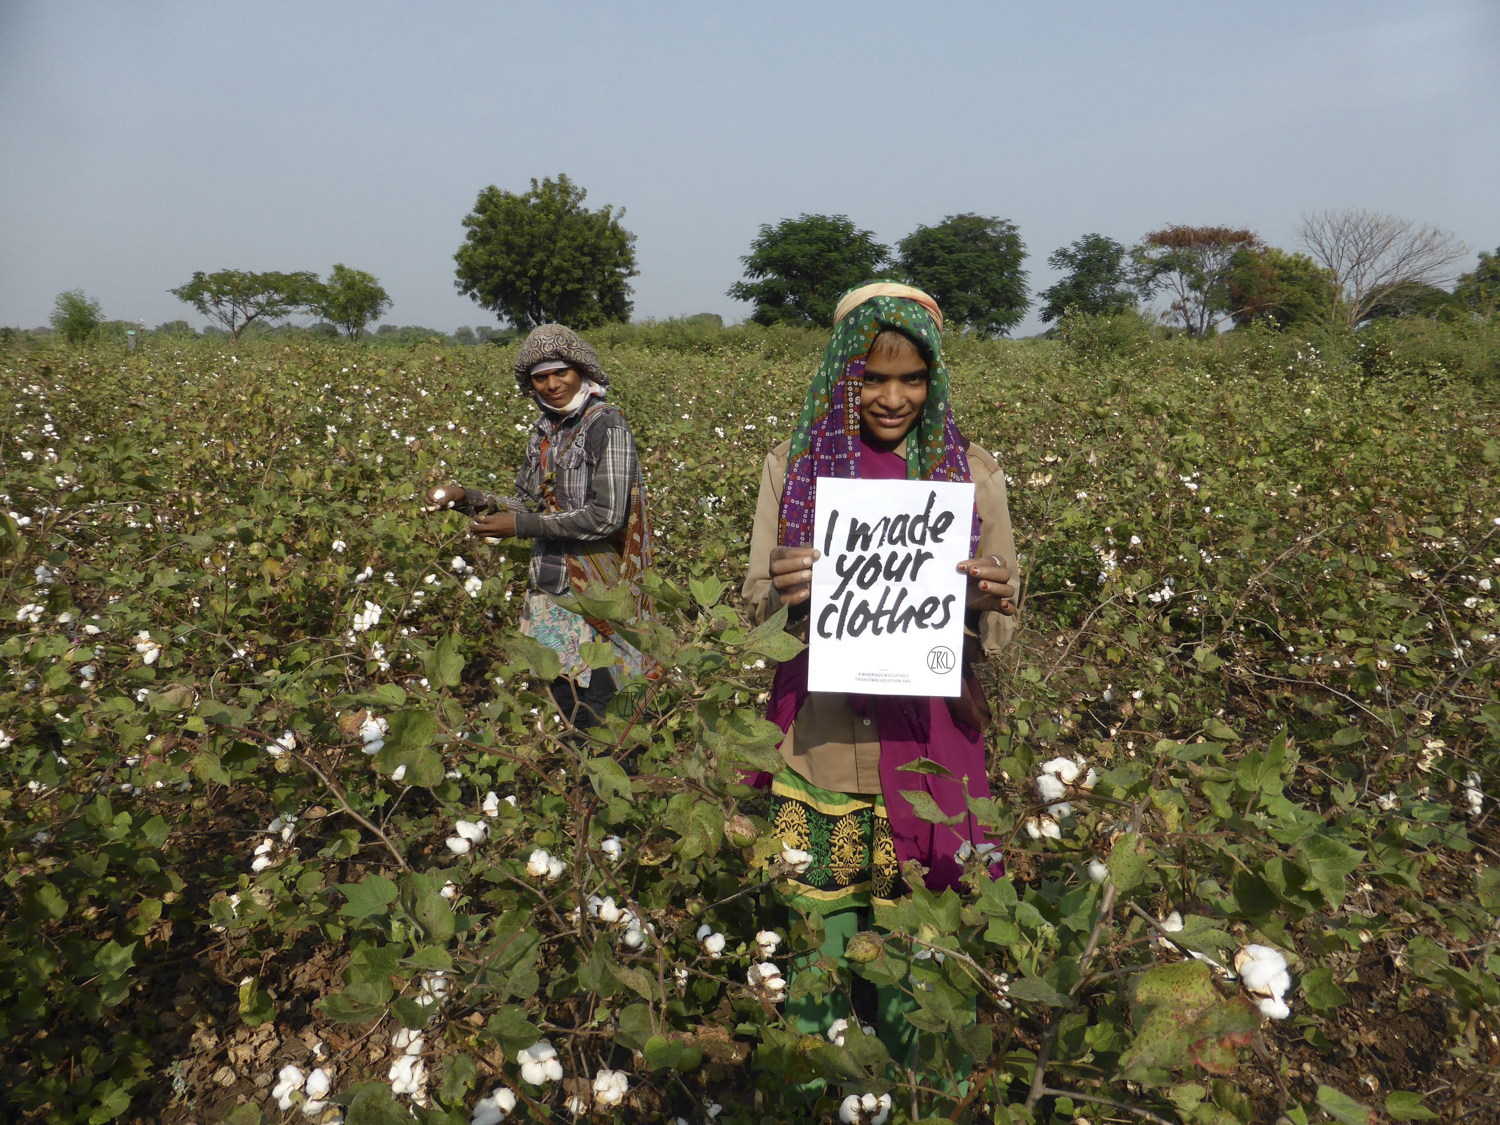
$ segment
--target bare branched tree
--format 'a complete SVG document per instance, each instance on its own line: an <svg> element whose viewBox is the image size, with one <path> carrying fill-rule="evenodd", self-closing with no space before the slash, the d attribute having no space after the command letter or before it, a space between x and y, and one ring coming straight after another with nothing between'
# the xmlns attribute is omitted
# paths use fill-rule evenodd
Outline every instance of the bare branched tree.
<svg viewBox="0 0 1500 1125"><path fill-rule="evenodd" d="M1298 237L1314 259L1333 273L1337 305L1331 312L1331 319L1343 319L1351 328L1364 320L1381 300L1397 289L1412 284L1445 286L1456 278L1458 265L1466 256L1468 248L1451 233L1430 225L1417 226L1412 221L1376 212L1360 210L1322 211L1303 218Z"/></svg>

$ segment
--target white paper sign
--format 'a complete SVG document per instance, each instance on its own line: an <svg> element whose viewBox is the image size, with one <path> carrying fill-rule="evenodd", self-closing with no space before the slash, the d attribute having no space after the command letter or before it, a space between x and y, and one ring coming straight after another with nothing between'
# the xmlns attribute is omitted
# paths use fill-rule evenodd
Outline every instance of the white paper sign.
<svg viewBox="0 0 1500 1125"><path fill-rule="evenodd" d="M966 577L957 570L958 564L968 558L975 496L973 483L819 478L817 482L814 546L823 554L813 565L810 607L809 691L953 697L960 695Z"/></svg>

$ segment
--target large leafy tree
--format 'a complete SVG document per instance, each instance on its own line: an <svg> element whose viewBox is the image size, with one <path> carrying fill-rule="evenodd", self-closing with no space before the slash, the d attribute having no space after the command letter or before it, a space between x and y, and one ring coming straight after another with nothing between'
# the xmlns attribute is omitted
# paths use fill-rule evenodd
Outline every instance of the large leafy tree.
<svg viewBox="0 0 1500 1125"><path fill-rule="evenodd" d="M564 323L578 329L628 319L631 309L629 278L636 276L634 245L637 237L620 225L626 211L607 205L593 212L583 206L587 192L562 174L555 179L532 180L530 191L518 194L489 186L480 192L473 211L465 217L466 239L455 255L458 289L523 332L543 323Z"/></svg>
<svg viewBox="0 0 1500 1125"><path fill-rule="evenodd" d="M858 229L847 216L805 215L761 226L748 254L742 257L746 279L730 286L728 296L755 305L750 319L762 325L789 324L828 327L841 294L874 276L888 260L888 249L876 241L872 232Z"/></svg>
<svg viewBox="0 0 1500 1125"><path fill-rule="evenodd" d="M350 340L356 340L361 336L367 325L380 319L393 303L374 275L364 271L351 269L342 264L335 264L327 282L319 285L311 308L325 320L343 330Z"/></svg>
<svg viewBox="0 0 1500 1125"><path fill-rule="evenodd" d="M1206 336L1233 313L1229 282L1239 253L1258 250L1262 245L1258 237L1249 230L1224 227L1172 225L1146 235L1141 244L1132 249L1140 289L1146 298L1164 291L1170 299L1169 316L1180 321L1190 335Z"/></svg>
<svg viewBox="0 0 1500 1125"><path fill-rule="evenodd" d="M1500 247L1493 254L1480 250L1475 269L1461 276L1455 289L1454 294L1470 311L1485 315L1500 311Z"/></svg>
<svg viewBox="0 0 1500 1125"><path fill-rule="evenodd" d="M946 324L985 336L1005 335L1022 320L1029 305L1025 270L1021 267L1027 253L1016 228L1009 220L968 213L948 216L933 227L921 226L897 243L899 269L911 283L931 294L943 311Z"/></svg>
<svg viewBox="0 0 1500 1125"><path fill-rule="evenodd" d="M1131 283L1126 248L1116 240L1097 233L1091 233L1052 253L1047 260L1052 269L1065 271L1064 277L1039 294L1044 303L1040 316L1044 323L1051 323L1070 313L1097 315L1117 314L1136 308L1137 294Z"/></svg>
<svg viewBox="0 0 1500 1125"><path fill-rule="evenodd" d="M168 291L229 332L235 341L250 324L277 322L309 306L318 298L320 283L315 273L308 271L284 272L255 272L239 270L222 270L209 274L197 270L188 283Z"/></svg>
<svg viewBox="0 0 1500 1125"><path fill-rule="evenodd" d="M1275 247L1240 251L1232 264L1227 286L1227 302L1236 325L1261 323L1280 328L1326 320L1336 289L1332 274L1304 254L1287 252Z"/></svg>
<svg viewBox="0 0 1500 1125"><path fill-rule="evenodd" d="M99 301L87 298L80 288L58 294L50 320L53 329L67 342L77 344L86 342L102 322L102 307Z"/></svg>

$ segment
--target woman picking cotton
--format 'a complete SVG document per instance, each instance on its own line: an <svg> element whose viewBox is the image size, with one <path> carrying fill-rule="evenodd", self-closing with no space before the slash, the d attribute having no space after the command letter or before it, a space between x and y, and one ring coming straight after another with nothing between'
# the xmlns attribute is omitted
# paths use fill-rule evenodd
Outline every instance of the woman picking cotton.
<svg viewBox="0 0 1500 1125"><path fill-rule="evenodd" d="M609 382L594 349L564 325L545 324L530 332L514 366L519 389L539 406L516 483L517 499L454 484L428 490L428 508L454 508L476 515L470 532L491 539L517 537L533 539L527 591L519 615L521 631L558 652L562 674L549 686L562 715L579 728L601 724L607 705L626 677L657 674L655 665L602 620L582 615L557 602L595 583L610 587L623 583L631 590L638 621L653 616L653 606L636 584L651 564L651 542L640 466L633 435L622 413L605 399ZM583 643L610 642L614 658L607 667L592 669L582 654Z"/></svg>
<svg viewBox="0 0 1500 1125"><path fill-rule="evenodd" d="M949 405L948 377L941 350L942 313L931 296L908 286L883 281L852 290L838 304L832 338L806 397L794 436L770 451L762 473L744 595L753 616L762 621L787 605L790 619L805 618L811 586L817 480L830 477L882 480L973 481L976 497L968 553L958 569L967 576L962 696L954 699L809 693L807 652L777 668L768 714L787 734L780 748L785 766L770 780L773 829L786 846L811 854L809 869L785 881L782 895L793 909L823 918L824 942L818 954L843 965L846 941L869 924L870 906L904 895L902 863L920 863L929 890L957 886L964 856L992 847L970 814L959 779L967 777L970 796L988 797L984 730L991 716L973 668L976 659L999 651L1013 636L1015 551L1002 472L988 453L960 438ZM876 1000L877 1032L900 1064L912 1065L916 1030L903 1018L911 999L895 989L880 988ZM806 995L787 1000L787 1011L804 1033L821 1033L850 1013L847 995L829 990L821 999ZM965 817L954 828L917 819L902 792L928 792L946 815ZM952 777L900 771L900 767L924 756L944 766Z"/></svg>

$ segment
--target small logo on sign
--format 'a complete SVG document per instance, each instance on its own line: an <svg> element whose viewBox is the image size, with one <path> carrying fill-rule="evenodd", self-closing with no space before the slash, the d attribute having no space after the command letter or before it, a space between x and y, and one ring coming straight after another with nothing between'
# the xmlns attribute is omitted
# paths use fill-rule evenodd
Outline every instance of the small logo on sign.
<svg viewBox="0 0 1500 1125"><path fill-rule="evenodd" d="M927 657L927 666L930 672L941 674L952 671L955 666L955 657L953 651L945 646L937 646L929 650Z"/></svg>

